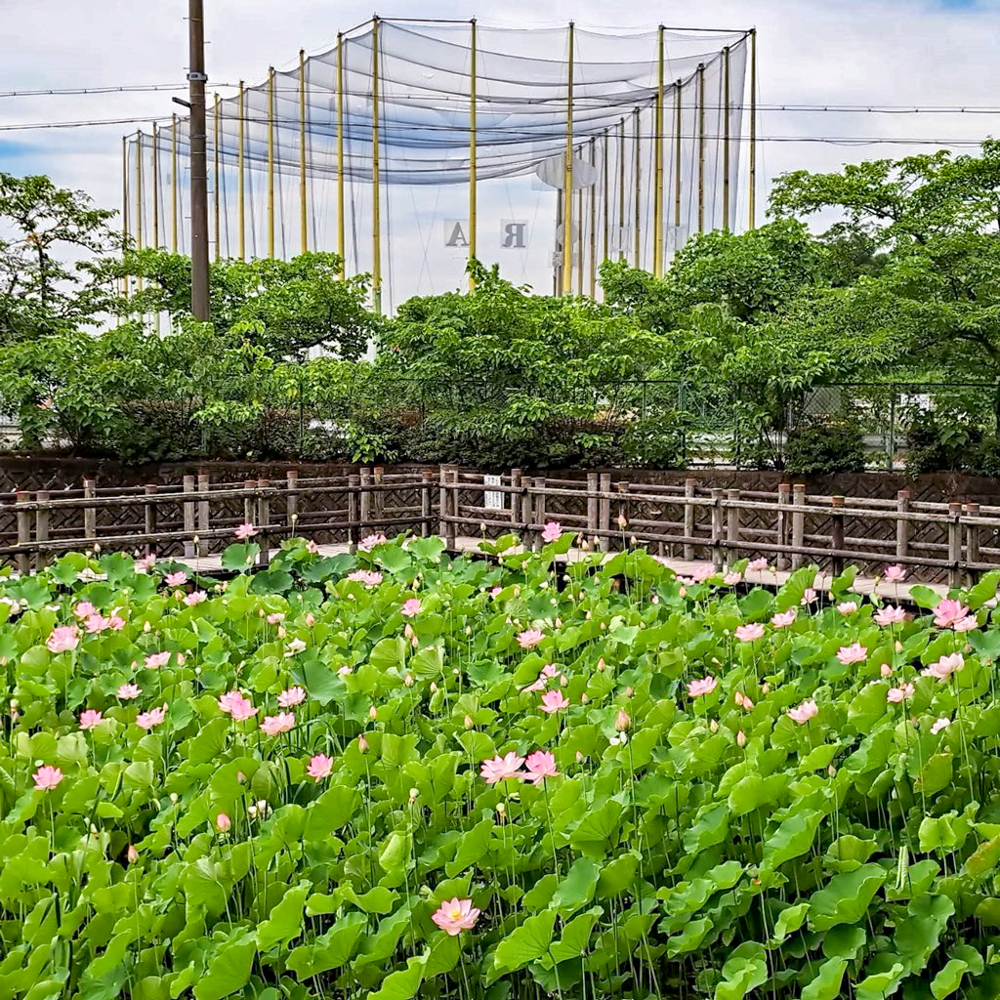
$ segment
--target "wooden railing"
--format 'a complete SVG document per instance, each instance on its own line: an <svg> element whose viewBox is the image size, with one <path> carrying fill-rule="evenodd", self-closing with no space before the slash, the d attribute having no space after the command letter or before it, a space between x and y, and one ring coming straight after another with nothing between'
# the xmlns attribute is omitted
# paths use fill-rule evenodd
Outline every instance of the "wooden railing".
<svg viewBox="0 0 1000 1000"><path fill-rule="evenodd" d="M781 570L815 562L835 572L850 562L878 571L888 562L901 563L917 578L959 585L1000 564L1000 506L912 502L906 490L892 500L807 494L804 485L781 484L776 492L705 489L693 477L680 486L630 484L609 473L589 473L577 480L528 476L518 469L495 477L444 465L440 469L387 474L380 468L362 468L356 475L318 479L302 478L292 469L283 480L247 480L242 483L212 483L207 475L185 477L180 484L101 489L88 479L81 490L24 492L0 495L0 557L26 573L63 551L96 547L195 558L217 552L232 540L235 526L246 520L258 527L262 565L282 538L296 533L323 542L356 544L369 531L440 533L452 549L469 547L468 537L516 532L527 545L537 545L547 520L579 533L578 545L608 551L639 543L675 560L706 560L720 568L742 557L765 555Z"/></svg>

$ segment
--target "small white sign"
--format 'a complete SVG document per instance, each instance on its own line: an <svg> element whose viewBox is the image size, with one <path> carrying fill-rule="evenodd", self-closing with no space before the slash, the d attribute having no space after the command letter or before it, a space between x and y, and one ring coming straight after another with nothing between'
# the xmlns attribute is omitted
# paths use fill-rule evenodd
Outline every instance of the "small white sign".
<svg viewBox="0 0 1000 1000"><path fill-rule="evenodd" d="M504 493L500 492L486 490L484 493L484 508L492 510L505 510ZM484 485L489 486L498 486L502 485L502 477L499 475L484 475Z"/></svg>

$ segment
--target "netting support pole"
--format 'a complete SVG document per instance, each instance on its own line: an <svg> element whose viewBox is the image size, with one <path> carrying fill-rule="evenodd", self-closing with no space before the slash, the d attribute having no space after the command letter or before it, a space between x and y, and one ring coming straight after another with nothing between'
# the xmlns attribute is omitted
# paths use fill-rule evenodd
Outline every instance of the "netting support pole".
<svg viewBox="0 0 1000 1000"><path fill-rule="evenodd" d="M705 125L705 67L703 63L698 66L697 72L698 84L697 98L698 130L698 229L699 233L704 232L705 158L705 146L706 142Z"/></svg>
<svg viewBox="0 0 1000 1000"><path fill-rule="evenodd" d="M664 29L662 25L658 28L658 84L655 108L655 132L654 153L655 167L654 190L654 211L653 270L654 276L661 276L663 268L664 163L663 133L664 129Z"/></svg>
<svg viewBox="0 0 1000 1000"><path fill-rule="evenodd" d="M730 49L727 45L723 50L723 72L724 76L723 87L723 193L722 228L724 232L728 232L730 228L730 112L731 97L730 89Z"/></svg>
<svg viewBox="0 0 1000 1000"><path fill-rule="evenodd" d="M749 176L749 190L748 194L749 216L749 229L755 229L756 201L756 183L757 133L757 38L756 29L752 29L750 33L750 109Z"/></svg>
<svg viewBox="0 0 1000 1000"><path fill-rule="evenodd" d="M178 171L179 162L177 136L178 122L178 117L175 113L172 117L171 132L171 243L172 253L177 254L179 249L179 210Z"/></svg>
<svg viewBox="0 0 1000 1000"><path fill-rule="evenodd" d="M213 163L214 167L213 182L213 211L215 246L215 260L219 260L221 256L220 207L221 190L220 169L220 117L221 113L219 96L216 92L214 96L213 121Z"/></svg>
<svg viewBox="0 0 1000 1000"><path fill-rule="evenodd" d="M625 242L624 244L626 202L625 185L626 137L625 119L623 116L619 123L618 177L619 198L618 231L618 237L616 242L619 261L625 259Z"/></svg>
<svg viewBox="0 0 1000 1000"><path fill-rule="evenodd" d="M597 195L596 170L596 137L590 137L590 164L594 167L595 181L590 188L590 199L589 203L590 213L589 222L590 258L589 293L592 299L596 298L597 253L596 202Z"/></svg>
<svg viewBox="0 0 1000 1000"><path fill-rule="evenodd" d="M126 251L129 237L129 202L128 179L128 148L127 137L123 136L122 143L122 248L123 260ZM128 298L130 289L128 275L122 274L122 289L124 297Z"/></svg>
<svg viewBox="0 0 1000 1000"><path fill-rule="evenodd" d="M470 159L469 182L469 259L470 263L476 258L477 248L477 30L476 19L470 21L471 33L470 66L470 132L469 145ZM475 288L475 280L471 270L468 277L470 291Z"/></svg>
<svg viewBox="0 0 1000 1000"><path fill-rule="evenodd" d="M573 214L573 166L574 150L573 146L574 130L574 63L575 31L574 22L568 24L568 74L567 97L567 132L564 177L564 184L563 253L563 294L572 294L572 258L573 240L572 236Z"/></svg>
<svg viewBox="0 0 1000 1000"><path fill-rule="evenodd" d="M245 87L242 80L239 84L238 111L239 118L238 127L238 236L239 260L245 260L245 119Z"/></svg>
<svg viewBox="0 0 1000 1000"><path fill-rule="evenodd" d="M682 153L682 99L683 81L679 79L675 85L675 166L674 216L675 236L675 252L679 249L682 214L682 168L683 164Z"/></svg>
<svg viewBox="0 0 1000 1000"><path fill-rule="evenodd" d="M338 253L341 259L340 276L342 280L346 277L345 212L344 155L344 82L343 59L343 34L338 32L337 41L337 191L338 215Z"/></svg>
<svg viewBox="0 0 1000 1000"><path fill-rule="evenodd" d="M305 96L306 84L306 62L304 49L300 49L299 56L299 92L298 96L299 110L299 130L300 134L299 149L299 191L300 223L300 253L305 254L308 250L307 188L306 102Z"/></svg>
<svg viewBox="0 0 1000 1000"><path fill-rule="evenodd" d="M577 208L576 215L578 219L580 237L578 241L577 258L577 292L581 297L584 292L584 267L585 263L584 244L584 188L580 186L577 196Z"/></svg>
<svg viewBox="0 0 1000 1000"><path fill-rule="evenodd" d="M160 181L158 165L158 156L159 150L157 125L154 121L152 128L152 184L153 194L152 245L155 249L159 247L159 211Z"/></svg>
<svg viewBox="0 0 1000 1000"><path fill-rule="evenodd" d="M267 217L268 257L273 259L275 254L275 203L274 150L275 115L275 68L270 67L268 73L268 107L267 164Z"/></svg>
<svg viewBox="0 0 1000 1000"><path fill-rule="evenodd" d="M142 183L142 161L143 153L142 132L138 130L136 134L135 201L135 249L140 252L143 248L142 219L143 198ZM142 279L140 274L136 281L137 292L142 290Z"/></svg>
<svg viewBox="0 0 1000 1000"><path fill-rule="evenodd" d="M375 16L372 23L372 224L373 246L372 273L372 294L373 310L377 315L382 313L381 293L380 197L379 130L379 19Z"/></svg>
<svg viewBox="0 0 1000 1000"><path fill-rule="evenodd" d="M640 207L641 167L641 140L640 131L641 125L640 108L635 108L634 113L634 221L635 228L634 239L634 266L639 269L641 258L641 211Z"/></svg>
<svg viewBox="0 0 1000 1000"><path fill-rule="evenodd" d="M603 261L609 260L609 227L610 223L609 208L609 130L606 129L603 136L602 157L602 217L603 239Z"/></svg>

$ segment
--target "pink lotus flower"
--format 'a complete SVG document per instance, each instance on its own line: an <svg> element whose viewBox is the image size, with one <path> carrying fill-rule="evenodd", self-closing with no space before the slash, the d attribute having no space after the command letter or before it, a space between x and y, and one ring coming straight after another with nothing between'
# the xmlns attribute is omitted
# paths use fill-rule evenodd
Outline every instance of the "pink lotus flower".
<svg viewBox="0 0 1000 1000"><path fill-rule="evenodd" d="M896 624L905 620L906 614L904 608L887 605L873 615L873 621L881 627L886 627L892 624Z"/></svg>
<svg viewBox="0 0 1000 1000"><path fill-rule="evenodd" d="M81 601L74 608L73 613L78 619L83 620L88 618L93 615L98 613L98 609L89 601Z"/></svg>
<svg viewBox="0 0 1000 1000"><path fill-rule="evenodd" d="M385 534L380 532L370 534L362 538L358 545L359 550L364 551L369 551L378 545L383 544L387 541Z"/></svg>
<svg viewBox="0 0 1000 1000"><path fill-rule="evenodd" d="M808 699L795 708L788 710L787 714L792 720L801 725L818 714L818 708L814 700Z"/></svg>
<svg viewBox="0 0 1000 1000"><path fill-rule="evenodd" d="M697 679L692 681L687 684L688 695L693 698L704 696L714 691L718 683L717 679L710 675L701 679Z"/></svg>
<svg viewBox="0 0 1000 1000"><path fill-rule="evenodd" d="M134 566L135 573L146 574L155 565L157 559L156 555L152 553L135 561Z"/></svg>
<svg viewBox="0 0 1000 1000"><path fill-rule="evenodd" d="M257 707L254 707L252 702L237 692L230 692L236 697L230 697L225 708L223 707L222 698L227 698L226 694L219 699L219 704L223 711L227 711L235 722L240 722L252 718L259 711Z"/></svg>
<svg viewBox="0 0 1000 1000"><path fill-rule="evenodd" d="M457 936L463 931L473 929L481 911L473 907L471 899L460 899L456 898L442 902L438 910L433 913L431 918L437 926L451 936Z"/></svg>
<svg viewBox="0 0 1000 1000"><path fill-rule="evenodd" d="M549 690L542 695L540 705L540 710L548 714L553 714L570 706L569 700L563 696L562 692L558 690Z"/></svg>
<svg viewBox="0 0 1000 1000"><path fill-rule="evenodd" d="M236 527L234 534L235 538L240 541L246 541L258 534L258 530L255 525L249 522L245 522Z"/></svg>
<svg viewBox="0 0 1000 1000"><path fill-rule="evenodd" d="M145 713L140 713L136 718L136 723L140 728L148 730L153 728L163 723L168 707L166 702L160 707L156 707Z"/></svg>
<svg viewBox="0 0 1000 1000"><path fill-rule="evenodd" d="M517 636L518 643L522 649L530 649L539 644L544 638L544 633L540 630L536 628L531 628L521 632Z"/></svg>
<svg viewBox="0 0 1000 1000"><path fill-rule="evenodd" d="M227 814L223 813L219 813L215 819L215 826L219 832L224 833L230 830L231 826L231 821Z"/></svg>
<svg viewBox="0 0 1000 1000"><path fill-rule="evenodd" d="M164 581L168 587L178 587L182 586L188 582L187 574L183 571L178 571L164 575Z"/></svg>
<svg viewBox="0 0 1000 1000"><path fill-rule="evenodd" d="M884 678L889 678L892 674L892 668L888 664L884 663L880 667L880 675Z"/></svg>
<svg viewBox="0 0 1000 1000"><path fill-rule="evenodd" d="M269 614L268 614L266 619L269 625L277 625L283 622L285 618L285 614L282 612L274 612Z"/></svg>
<svg viewBox="0 0 1000 1000"><path fill-rule="evenodd" d="M312 540L309 540L306 545L306 551L310 554L316 554L319 552L319 548L316 542Z"/></svg>
<svg viewBox="0 0 1000 1000"><path fill-rule="evenodd" d="M549 664L543 667L538 676L536 681L521 690L532 692L542 691L547 688L549 679L553 678L559 674L558 668L553 665Z"/></svg>
<svg viewBox="0 0 1000 1000"><path fill-rule="evenodd" d="M703 583L710 579L715 573L715 569L713 565L709 563L703 563L694 567L691 574L692 579L694 583Z"/></svg>
<svg viewBox="0 0 1000 1000"><path fill-rule="evenodd" d="M410 598L401 606L401 614L406 617L413 617L420 613L421 609L421 601L417 598Z"/></svg>
<svg viewBox="0 0 1000 1000"><path fill-rule="evenodd" d="M483 761L481 768L481 777L489 784L494 784L509 778L520 778L524 776L520 769L526 760L513 752L509 752L503 757L497 756L490 760Z"/></svg>
<svg viewBox="0 0 1000 1000"><path fill-rule="evenodd" d="M63 779L63 775L60 768L47 765L43 765L32 775L35 785L35 789L44 791L52 789L58 786Z"/></svg>
<svg viewBox="0 0 1000 1000"><path fill-rule="evenodd" d="M956 633L964 633L978 628L978 621L974 614L970 614L965 617L958 620L951 626Z"/></svg>
<svg viewBox="0 0 1000 1000"><path fill-rule="evenodd" d="M295 719L294 714L290 712L280 712L273 716L265 716L260 725L261 730L268 736L273 736L290 730L294 727Z"/></svg>
<svg viewBox="0 0 1000 1000"><path fill-rule="evenodd" d="M842 615L846 617L856 613L858 609L858 604L854 601L846 601L838 604L837 607L837 611Z"/></svg>
<svg viewBox="0 0 1000 1000"><path fill-rule="evenodd" d="M80 640L78 628L74 625L58 626L54 628L46 641L46 645L51 652L56 653L72 650L76 648Z"/></svg>
<svg viewBox="0 0 1000 1000"><path fill-rule="evenodd" d="M526 780L536 783L550 777L558 776L554 755L548 752L537 751L527 757L525 763L527 773Z"/></svg>
<svg viewBox="0 0 1000 1000"><path fill-rule="evenodd" d="M317 754L311 758L307 768L307 774L318 782L330 775L334 762L334 758L326 756L322 754Z"/></svg>
<svg viewBox="0 0 1000 1000"><path fill-rule="evenodd" d="M849 646L841 647L836 655L839 662L844 665L848 665L865 661L867 657L867 649L857 641Z"/></svg>
<svg viewBox="0 0 1000 1000"><path fill-rule="evenodd" d="M935 735L950 725L950 720L944 716L936 720L932 725L930 729L931 733Z"/></svg>
<svg viewBox="0 0 1000 1000"><path fill-rule="evenodd" d="M817 600L817 592L812 588L806 588L803 593L800 603L803 607L813 603Z"/></svg>
<svg viewBox="0 0 1000 1000"><path fill-rule="evenodd" d="M964 669L964 659L961 653L954 653L943 657L923 670L921 675L934 677L940 682L945 682L955 673Z"/></svg>
<svg viewBox="0 0 1000 1000"><path fill-rule="evenodd" d="M726 573L723 579L723 585L732 587L740 584L743 580L742 573L737 572Z"/></svg>
<svg viewBox="0 0 1000 1000"><path fill-rule="evenodd" d="M957 622L965 618L969 611L967 606L962 605L959 601L946 598L941 600L934 610L935 614L934 624L939 627L951 627Z"/></svg>
<svg viewBox="0 0 1000 1000"><path fill-rule="evenodd" d="M194 607L207 600L208 594L202 590L195 590L183 598L183 603L189 607Z"/></svg>
<svg viewBox="0 0 1000 1000"><path fill-rule="evenodd" d="M359 582L367 587L378 587L383 581L383 577L382 573L375 571L357 570L348 575L347 580L354 582Z"/></svg>
<svg viewBox="0 0 1000 1000"><path fill-rule="evenodd" d="M797 609L793 607L772 616L771 623L777 630L789 626L795 621L797 614Z"/></svg>
<svg viewBox="0 0 1000 1000"><path fill-rule="evenodd" d="M126 624L125 620L121 615L113 614L107 619L108 627L112 630L120 630L124 628Z"/></svg>
<svg viewBox="0 0 1000 1000"><path fill-rule="evenodd" d="M118 698L122 700L132 700L140 696L141 692L140 688L136 685L131 683L127 683L119 686L116 692Z"/></svg>
<svg viewBox="0 0 1000 1000"><path fill-rule="evenodd" d="M490 594L491 598L495 599L502 593L503 589L501 586L496 586L491 589Z"/></svg>
<svg viewBox="0 0 1000 1000"><path fill-rule="evenodd" d="M170 661L171 653L167 651L146 655L144 662L146 668L152 670L156 670L167 665Z"/></svg>
<svg viewBox="0 0 1000 1000"><path fill-rule="evenodd" d="M747 571L756 572L762 572L767 570L769 565L767 557L758 557L747 564Z"/></svg>
<svg viewBox="0 0 1000 1000"><path fill-rule="evenodd" d="M765 633L764 625L758 623L748 623L736 627L735 632L736 638L741 641L750 642L757 640L763 637Z"/></svg>
<svg viewBox="0 0 1000 1000"><path fill-rule="evenodd" d="M887 701L893 703L898 703L902 702L913 695L915 690L914 685L910 683L906 683L898 687L890 688L887 692Z"/></svg>
<svg viewBox="0 0 1000 1000"><path fill-rule="evenodd" d="M561 523L554 521L548 521L545 525L541 533L541 537L544 542L549 543L556 541L561 537L562 531Z"/></svg>
<svg viewBox="0 0 1000 1000"><path fill-rule="evenodd" d="M278 705L283 708L291 708L303 702L307 694L302 687L294 686L278 694L277 699Z"/></svg>
<svg viewBox="0 0 1000 1000"><path fill-rule="evenodd" d="M84 623L87 634L97 634L107 629L110 624L109 620L99 613L95 613L87 617Z"/></svg>
<svg viewBox="0 0 1000 1000"><path fill-rule="evenodd" d="M79 721L80 730L87 731L95 729L103 720L102 712L97 710L87 709L81 713Z"/></svg>
<svg viewBox="0 0 1000 1000"><path fill-rule="evenodd" d="M887 566L882 578L887 582L896 583L902 582L906 577L906 570L899 564Z"/></svg>

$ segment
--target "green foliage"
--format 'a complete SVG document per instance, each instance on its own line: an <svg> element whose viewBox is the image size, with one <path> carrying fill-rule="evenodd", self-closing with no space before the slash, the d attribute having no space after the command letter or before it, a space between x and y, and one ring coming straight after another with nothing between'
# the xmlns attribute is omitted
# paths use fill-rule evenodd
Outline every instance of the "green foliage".
<svg viewBox="0 0 1000 1000"><path fill-rule="evenodd" d="M142 572L127 557L68 554L33 578L0 580L3 711L0 727L0 995L18 1000L47 996L246 997L536 997L540 992L612 1000L682 995L715 1000L962 995L974 1000L996 997L997 866L1000 862L1000 721L991 680L1000 634L987 607L997 580L953 596L979 610L979 629L961 635L935 627L927 614L880 630L845 575L837 591L862 605L852 616L818 605L753 643L735 642L732 629L751 610L758 621L798 602L815 569L801 569L779 594L686 584L642 550L588 556L566 568L567 588L556 588L551 553L442 560L440 540L415 538L329 559L293 538L256 577L243 572L255 546L232 545L223 560L239 574L189 604L155 566ZM519 775L490 784L480 772L484 759L551 752L557 774L533 784ZM452 898L468 900L481 913L454 938L430 918ZM549 716L531 686L547 663L568 705ZM267 736L283 691L302 688L286 732ZM957 650L963 665L947 683L923 674L924 666ZM244 721L226 717L218 699L237 690L258 710ZM857 641L870 655L846 671L834 654ZM687 684L709 673L719 684L707 697L690 697ZM75 648L52 652L55 628L72 629ZM788 713L807 698L819 712L800 725ZM532 626L544 636L535 648L522 649L515 635ZM55 787L35 788L41 766L60 768ZM96 604L98 620L80 624L81 600ZM913 684L902 705L888 700L891 686ZM165 718L142 729L140 715L160 706ZM415 596L421 609L404 618L402 604ZM123 683L140 688L134 701L118 691ZM170 660L153 668L146 657L161 652Z"/></svg>
<svg viewBox="0 0 1000 1000"><path fill-rule="evenodd" d="M790 432L784 447L784 468L792 473L803 475L865 471L865 455L861 430L856 423L819 418L807 417Z"/></svg>

